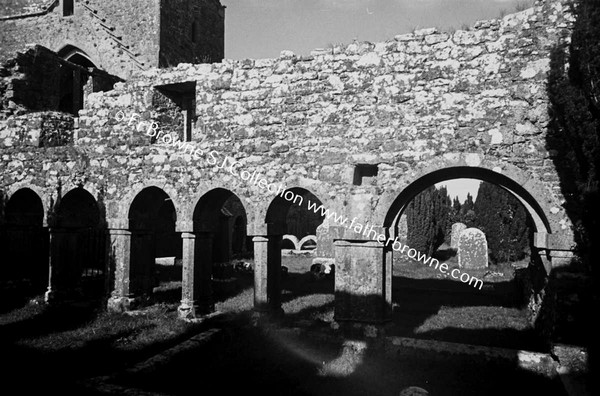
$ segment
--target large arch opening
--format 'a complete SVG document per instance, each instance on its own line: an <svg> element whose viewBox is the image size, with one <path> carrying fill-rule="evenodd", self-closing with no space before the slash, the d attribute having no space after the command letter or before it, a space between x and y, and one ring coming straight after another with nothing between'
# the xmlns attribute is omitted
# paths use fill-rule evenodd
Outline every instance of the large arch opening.
<svg viewBox="0 0 600 396"><path fill-rule="evenodd" d="M4 208L4 225L0 229L0 250L4 257L2 266L0 270L0 283L3 291L7 291L3 302L13 299L10 297L30 296L43 294L48 284L48 232L43 226L44 209L40 197L32 190L28 188L22 188L14 193L7 202Z"/></svg>
<svg viewBox="0 0 600 396"><path fill-rule="evenodd" d="M432 172L417 179L398 194L386 215L384 223L392 237L396 237L407 249L401 250L388 246L392 261L392 293L394 330L398 335L533 350L542 350L544 346L528 317L522 292L524 282L532 281L528 273L544 271L539 249L534 246L533 232L551 232L549 221L535 197L521 185L505 175L486 169L469 167L452 167ZM460 221L486 232L470 231L466 234L479 233L476 249L480 261L468 264L466 258L471 252L464 243L462 247L450 246L450 235L443 235L453 229L446 224L457 201L446 190L444 183L456 179L473 179L482 182L472 194L470 213ZM521 221L525 231L519 235L526 235L526 250L522 260L512 259L501 262L491 259L490 241L498 235L484 235L500 228L489 227L497 218L508 219L507 231L512 222ZM485 211L485 202L492 202L491 208L498 208L501 202L507 202L510 212L498 217L493 211ZM427 243L438 245L432 250L424 251L412 236L434 235ZM438 231L443 234L441 240L434 241ZM420 227L417 232L409 227ZM468 199L460 205L467 206ZM444 220L439 218L449 216Z"/></svg>
<svg viewBox="0 0 600 396"><path fill-rule="evenodd" d="M404 189L397 197L392 204L386 215L384 222L384 227L394 227L399 217L405 210L410 201L419 193L428 187L447 180L456 179L476 179L494 184L508 191L523 204L534 223L535 228L537 232L544 232L551 233L550 224L542 208L535 198L522 186L510 178L497 172L488 169L482 168L463 166L458 166L441 169L427 174L416 180Z"/></svg>
<svg viewBox="0 0 600 396"><path fill-rule="evenodd" d="M105 243L106 236L100 210L95 199L89 192L82 188L77 188L70 191L60 199L56 211L51 250L53 271L52 277L58 293L70 296L89 298L97 298L103 296L105 289Z"/></svg>
<svg viewBox="0 0 600 396"><path fill-rule="evenodd" d="M323 204L312 192L303 188L296 187L287 190L274 198L269 207L266 216L265 223L272 225L276 228L285 230L285 234L294 236L299 241L308 236L316 236L317 227L322 224L324 217L320 210L314 210Z"/></svg>
<svg viewBox="0 0 600 396"><path fill-rule="evenodd" d="M168 289L168 284L179 281L181 277L181 234L176 232L176 223L177 219L175 206L167 193L160 188L152 186L145 188L137 194L130 207L128 216L131 235L130 272L130 292L135 296L145 296L158 298L158 292L163 289L154 289L166 283L164 287Z"/></svg>
<svg viewBox="0 0 600 396"><path fill-rule="evenodd" d="M245 257L251 250L252 244L248 243L248 239L246 231L247 215L243 204L239 197L229 190L221 188L216 188L206 193L198 200L193 213L193 229L195 237L194 262L194 275L200 285L195 285L195 291L197 308L202 312L212 311L214 300L218 300L237 292L240 288L244 289L250 287L252 279L244 274L234 274L234 266L232 260L236 258ZM215 298L211 297L214 289Z"/></svg>
<svg viewBox="0 0 600 396"><path fill-rule="evenodd" d="M312 300L308 303L320 307L315 309L321 313L327 312L331 307L333 301L334 283L333 263L313 263L317 229L323 222L325 218L322 212L319 208L323 205L321 200L309 190L298 187L293 187L276 196L269 205L265 218L269 235L269 256L267 260L267 294L270 300L275 301L280 298L279 293L283 292L282 307L285 312L290 315L299 314L300 300Z"/></svg>

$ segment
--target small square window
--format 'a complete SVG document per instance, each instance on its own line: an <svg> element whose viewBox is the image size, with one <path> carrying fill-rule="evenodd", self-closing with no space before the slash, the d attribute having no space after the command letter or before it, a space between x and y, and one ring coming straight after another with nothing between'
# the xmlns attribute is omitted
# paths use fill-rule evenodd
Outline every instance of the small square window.
<svg viewBox="0 0 600 396"><path fill-rule="evenodd" d="M371 184L371 182L378 174L378 164L358 164L355 166L354 173L353 184L359 186L366 184Z"/></svg>
<svg viewBox="0 0 600 396"><path fill-rule="evenodd" d="M63 16L72 16L74 13L74 0L63 0Z"/></svg>

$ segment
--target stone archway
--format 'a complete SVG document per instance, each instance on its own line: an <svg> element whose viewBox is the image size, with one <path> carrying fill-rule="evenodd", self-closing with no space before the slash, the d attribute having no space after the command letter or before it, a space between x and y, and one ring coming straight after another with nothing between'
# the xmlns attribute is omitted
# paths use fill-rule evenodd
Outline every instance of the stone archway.
<svg viewBox="0 0 600 396"><path fill-rule="evenodd" d="M236 226L235 219L246 219L246 211L242 202L232 191L222 188L216 188L207 192L199 198L193 210L191 228L189 222L182 233L183 243L183 275L181 304L178 310L181 318L191 318L214 311L214 304L212 300L213 263L225 263L232 259L234 238L241 240L245 239L245 227Z"/></svg>
<svg viewBox="0 0 600 396"><path fill-rule="evenodd" d="M0 269L0 282L15 282L20 291L27 291L34 294L44 292L48 284L48 233L44 226L44 207L40 196L30 188L21 188L13 193L7 201L4 210L3 225L0 229L0 250L4 257L3 261L4 265Z"/></svg>
<svg viewBox="0 0 600 396"><path fill-rule="evenodd" d="M50 232L50 281L46 295L46 300L78 298L96 298L101 296L105 289L105 237L104 222L101 218L101 211L95 198L84 188L79 187L71 190L57 200L53 220L49 220Z"/></svg>
<svg viewBox="0 0 600 396"><path fill-rule="evenodd" d="M317 209L322 205L322 201L309 190L301 187L293 187L282 192L271 201L265 215L264 225L266 229L266 235L255 236L253 240L254 244L255 267L254 271L255 279L254 283L255 289L254 307L257 312L268 312L274 314L282 314L281 303L281 249L283 236L288 233L288 221L295 219L289 216L290 212L299 210L313 216L317 215L320 219L320 223L312 225L315 231L324 218Z"/></svg>
<svg viewBox="0 0 600 396"><path fill-rule="evenodd" d="M155 263L157 257L181 257L181 249L179 239L175 226L177 218L175 207L169 195L162 189L153 186L145 188L137 194L130 207L128 216L131 235L129 287L132 296L150 295L158 282Z"/></svg>

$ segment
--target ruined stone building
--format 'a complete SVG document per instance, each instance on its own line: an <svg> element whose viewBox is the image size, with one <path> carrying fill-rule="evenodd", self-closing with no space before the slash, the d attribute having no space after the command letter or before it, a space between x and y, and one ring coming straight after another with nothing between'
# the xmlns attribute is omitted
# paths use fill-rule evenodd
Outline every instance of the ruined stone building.
<svg viewBox="0 0 600 396"><path fill-rule="evenodd" d="M0 62L5 62L34 45L40 45L56 53L63 70L59 72L48 70L52 67L41 63L46 61L35 61L40 50L34 53L34 69L47 73L37 85L50 85L49 79L54 79L57 87L44 87L43 96L58 96L57 100L42 104L44 110L57 110L74 113L83 107L84 92L87 84L89 93L113 88L114 80L88 82L88 70L100 70L122 79L127 79L135 72L155 67L163 68L185 63L218 62L224 57L224 8L218 0L143 0L133 1L111 0L9 0L0 7ZM17 94L29 96L19 90L15 90Z"/></svg>
<svg viewBox="0 0 600 396"><path fill-rule="evenodd" d="M358 42L298 56L285 50L278 59L223 60L223 8L215 1L48 1L33 8L9 7L0 23L2 45L0 135L1 251L11 250L11 270L26 273L47 288L47 299L81 298L86 292L85 282L94 279L113 310L127 309L153 287L152 269L157 256L181 256L183 269L182 317L211 311L211 263L228 259L244 240L253 247L256 310L280 310L279 266L282 238L287 232L292 202L244 180L220 164L227 155L239 162L238 171L256 172L299 195L310 196L338 215L372 226L379 233L394 237L401 214L414 196L432 184L455 178L474 178L491 182L509 191L523 203L535 227L534 254L547 273L571 257L573 239L551 151L547 146L548 100L545 87L551 53L569 41L573 17L561 1L540 1L530 9L449 33L426 28L379 43ZM336 262L336 319L379 323L390 318L392 248L326 216L311 220L299 233L317 227L317 256ZM82 107L75 112L61 105L65 87L39 75L66 68L74 75L89 73ZM152 125L198 148L198 156L146 133ZM55 53L38 47L22 47L26 42L44 46ZM22 0L13 4L32 7L35 2Z"/></svg>

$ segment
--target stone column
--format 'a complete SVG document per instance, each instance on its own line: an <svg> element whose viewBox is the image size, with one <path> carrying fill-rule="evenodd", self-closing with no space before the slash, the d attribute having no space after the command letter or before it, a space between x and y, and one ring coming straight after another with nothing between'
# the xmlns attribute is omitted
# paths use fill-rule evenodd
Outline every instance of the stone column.
<svg viewBox="0 0 600 396"><path fill-rule="evenodd" d="M183 245L182 254L182 260L183 264L182 273L182 299L178 311L179 317L183 319L192 319L197 317L214 311L214 303L212 299L212 234L207 232L196 233L186 232L182 232L182 241Z"/></svg>
<svg viewBox="0 0 600 396"><path fill-rule="evenodd" d="M62 288L64 282L63 278L64 274L63 268L61 268L61 264L63 241L66 235L66 230L52 227L48 227L49 239L49 250L48 261L49 265L48 282L48 286L45 295L45 301L48 303L54 303L60 300L64 291Z"/></svg>
<svg viewBox="0 0 600 396"><path fill-rule="evenodd" d="M257 236L253 237L255 266L254 271L254 310L259 313L266 313L278 315L283 314L281 306L281 249L282 235L270 235L268 236Z"/></svg>
<svg viewBox="0 0 600 396"><path fill-rule="evenodd" d="M108 252L107 256L109 261L108 267L111 274L114 269L114 288L108 301L107 307L109 311L118 312L122 312L130 309L133 301L133 296L130 288L131 266L130 256L131 252L131 231L120 229L108 229L107 248Z"/></svg>
<svg viewBox="0 0 600 396"><path fill-rule="evenodd" d="M392 310L391 290L392 272L392 253L386 250L385 245L376 241L336 240L334 243L335 249L335 321L347 321L378 324L390 321Z"/></svg>

